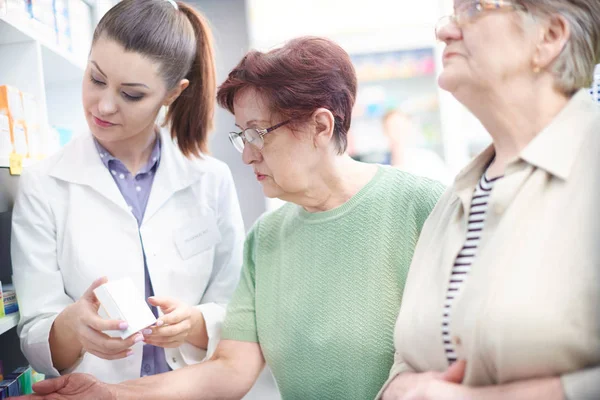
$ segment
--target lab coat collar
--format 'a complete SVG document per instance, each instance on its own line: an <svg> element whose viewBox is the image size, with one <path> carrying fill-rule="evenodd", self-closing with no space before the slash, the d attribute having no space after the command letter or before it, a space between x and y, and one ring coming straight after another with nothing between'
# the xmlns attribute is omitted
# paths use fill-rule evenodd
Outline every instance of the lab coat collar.
<svg viewBox="0 0 600 400"><path fill-rule="evenodd" d="M92 135L88 133L76 139L65 147L62 157L49 171L51 177L71 183L88 186L115 204L128 211L127 205L109 171L103 164L94 144ZM178 150L167 132L161 130L161 160L156 174L145 214L144 220L148 219L175 193L197 182L206 171L206 164L201 160L188 159Z"/></svg>

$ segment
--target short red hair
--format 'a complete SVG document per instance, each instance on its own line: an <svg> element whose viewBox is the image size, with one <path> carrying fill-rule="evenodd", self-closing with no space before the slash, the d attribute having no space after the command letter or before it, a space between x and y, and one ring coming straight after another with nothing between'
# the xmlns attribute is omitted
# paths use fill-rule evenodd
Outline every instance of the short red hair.
<svg viewBox="0 0 600 400"><path fill-rule="evenodd" d="M335 119L334 137L339 155L344 153L347 146L347 136L351 123L351 116L356 96L357 86L356 72L349 56L339 45L328 39L315 37L300 37L290 41L283 46L265 53L251 50L230 73L225 81L218 89L217 100L220 106L234 113L234 101L236 94L245 89L250 88L258 91L269 104L270 111L280 116L285 120L289 119L293 122L305 120L318 108L325 108L332 112Z"/></svg>

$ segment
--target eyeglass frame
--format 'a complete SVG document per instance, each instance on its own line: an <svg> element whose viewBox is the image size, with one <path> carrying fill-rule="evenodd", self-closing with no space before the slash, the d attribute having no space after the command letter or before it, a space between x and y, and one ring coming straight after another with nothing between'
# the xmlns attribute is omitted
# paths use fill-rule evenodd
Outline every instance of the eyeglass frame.
<svg viewBox="0 0 600 400"><path fill-rule="evenodd" d="M279 123L272 126L268 128L247 128L239 132L229 132L229 139L233 146L241 153L243 153L243 149L240 150L235 144L234 141L237 137L241 138L244 144L244 149L247 142L251 144L249 145L253 145L252 143L247 140L245 132L249 130L254 130L258 133L260 138L263 142L263 146L260 148L254 145L255 148L262 150L264 147L264 136L269 133L287 124L293 120L289 119Z"/></svg>
<svg viewBox="0 0 600 400"><path fill-rule="evenodd" d="M473 17L479 15L484 11L493 10L501 10L511 8L517 11L527 11L527 8L522 4L514 0L473 0L461 4L458 8L459 9L464 5L475 6L476 14L461 18L458 17L465 11L458 13L456 8L452 14L443 16L438 20L434 28L435 37L439 40L439 31L451 22L462 28L468 20L473 20ZM468 7L464 10L467 11Z"/></svg>

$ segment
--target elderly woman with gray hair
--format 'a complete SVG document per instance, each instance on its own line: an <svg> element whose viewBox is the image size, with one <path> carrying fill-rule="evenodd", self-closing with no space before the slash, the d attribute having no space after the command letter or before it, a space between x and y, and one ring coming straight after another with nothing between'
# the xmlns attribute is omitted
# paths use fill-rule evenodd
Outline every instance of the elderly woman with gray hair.
<svg viewBox="0 0 600 400"><path fill-rule="evenodd" d="M412 262L395 331L395 362L389 379L379 395L382 399L600 399L600 243L600 222L597 217L600 200L600 109L588 94L595 64L600 61L600 0L530 0L510 1L492 0L470 1L454 0L455 12L438 23L435 36L446 44L439 86L451 93L479 119L494 141L459 174L453 186L443 195L423 228Z"/></svg>

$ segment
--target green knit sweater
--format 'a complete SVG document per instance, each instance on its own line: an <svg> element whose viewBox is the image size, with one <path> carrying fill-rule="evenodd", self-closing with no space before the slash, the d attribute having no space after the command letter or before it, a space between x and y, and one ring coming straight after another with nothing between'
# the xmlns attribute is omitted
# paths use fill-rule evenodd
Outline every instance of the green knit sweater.
<svg viewBox="0 0 600 400"><path fill-rule="evenodd" d="M240 283L228 308L221 338L240 341L259 342L266 360L275 377L284 400L373 399L385 381L393 362L393 332L412 255L423 224L443 191L441 184L387 167L380 167L373 179L346 203L330 211L311 214L295 204L289 204L261 218L253 227L246 240L244 266Z"/></svg>

